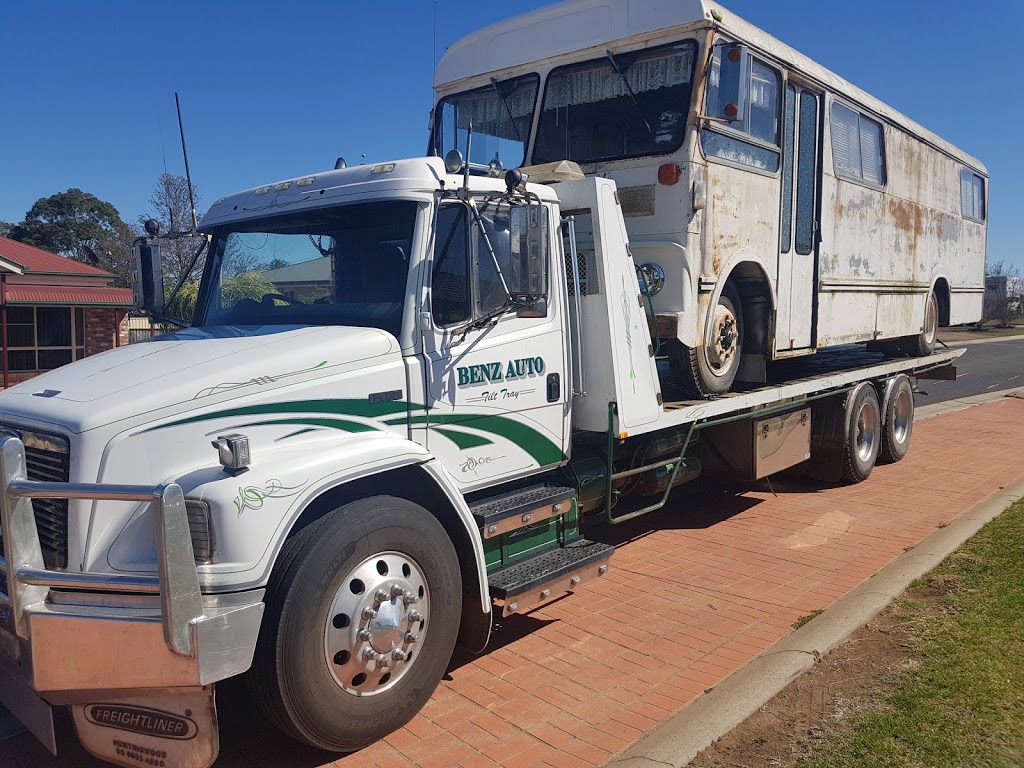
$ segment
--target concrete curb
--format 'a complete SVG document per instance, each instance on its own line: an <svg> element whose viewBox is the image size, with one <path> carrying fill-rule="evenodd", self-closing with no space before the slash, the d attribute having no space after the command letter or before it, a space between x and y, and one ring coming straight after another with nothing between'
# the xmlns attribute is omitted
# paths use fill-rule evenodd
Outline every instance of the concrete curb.
<svg viewBox="0 0 1024 768"><path fill-rule="evenodd" d="M983 393L967 397L930 404L915 409L915 422L980 405L997 401L1006 397L1024 399L1024 387L1018 387L1009 389Z"/></svg>
<svg viewBox="0 0 1024 768"><path fill-rule="evenodd" d="M902 593L912 581L930 571L1012 503L1024 497L1023 478L979 503L902 555L840 599L816 618L779 641L672 718L666 721L619 757L607 764L617 768L684 767L698 754L752 715L787 685L874 617Z"/></svg>

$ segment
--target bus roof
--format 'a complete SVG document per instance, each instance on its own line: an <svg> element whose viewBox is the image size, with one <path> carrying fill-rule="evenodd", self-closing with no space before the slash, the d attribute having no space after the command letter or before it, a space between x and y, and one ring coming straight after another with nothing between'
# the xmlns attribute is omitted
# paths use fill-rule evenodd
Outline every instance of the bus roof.
<svg viewBox="0 0 1024 768"><path fill-rule="evenodd" d="M434 86L439 91L451 91L452 84L482 75L516 68L575 52L595 48L595 55L602 55L605 45L637 43L676 28L715 27L823 85L829 90L874 113L986 176L987 171L981 162L871 95L715 2L700 0L566 0L505 20L467 35L448 48L435 70Z"/></svg>

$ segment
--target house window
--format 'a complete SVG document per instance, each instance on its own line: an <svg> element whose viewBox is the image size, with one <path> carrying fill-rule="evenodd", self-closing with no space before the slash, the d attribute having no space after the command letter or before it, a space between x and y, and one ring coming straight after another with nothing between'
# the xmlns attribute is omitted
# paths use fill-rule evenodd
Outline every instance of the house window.
<svg viewBox="0 0 1024 768"><path fill-rule="evenodd" d="M834 171L839 176L861 181L874 186L885 186L883 133L881 124L839 103L833 103L831 113L831 135Z"/></svg>
<svg viewBox="0 0 1024 768"><path fill-rule="evenodd" d="M8 371L41 371L50 370L84 357L84 308L8 306L7 311Z"/></svg>
<svg viewBox="0 0 1024 768"><path fill-rule="evenodd" d="M961 197L962 215L966 218L978 221L985 220L984 191L984 180L976 174L964 169L961 173Z"/></svg>

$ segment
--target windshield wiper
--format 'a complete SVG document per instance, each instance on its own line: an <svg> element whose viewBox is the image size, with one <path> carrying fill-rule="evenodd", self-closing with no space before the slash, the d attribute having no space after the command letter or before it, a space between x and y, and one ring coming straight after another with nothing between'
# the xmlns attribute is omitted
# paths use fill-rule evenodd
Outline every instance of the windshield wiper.
<svg viewBox="0 0 1024 768"><path fill-rule="evenodd" d="M611 51L607 49L606 53L615 73L620 77L632 101L652 140L657 141L655 134L647 118L643 109L639 103L624 71L620 68L617 60Z"/></svg>
<svg viewBox="0 0 1024 768"><path fill-rule="evenodd" d="M499 88L499 81L492 77L490 80L492 86L501 100L510 119L518 141L523 144L523 141L517 125L505 96Z"/></svg>

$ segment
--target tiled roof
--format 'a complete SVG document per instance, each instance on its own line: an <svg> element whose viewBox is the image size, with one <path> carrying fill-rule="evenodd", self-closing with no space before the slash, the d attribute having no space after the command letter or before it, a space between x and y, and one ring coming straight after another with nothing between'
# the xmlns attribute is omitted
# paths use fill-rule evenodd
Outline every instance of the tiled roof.
<svg viewBox="0 0 1024 768"><path fill-rule="evenodd" d="M0 258L14 263L23 268L26 273L105 276L111 276L108 272L74 260L62 257L47 251L6 238L0 237Z"/></svg>
<svg viewBox="0 0 1024 768"><path fill-rule="evenodd" d="M6 286L6 301L7 305L16 304L78 306L86 305L90 306L133 307L133 291L128 288L98 287L75 287L10 285Z"/></svg>

